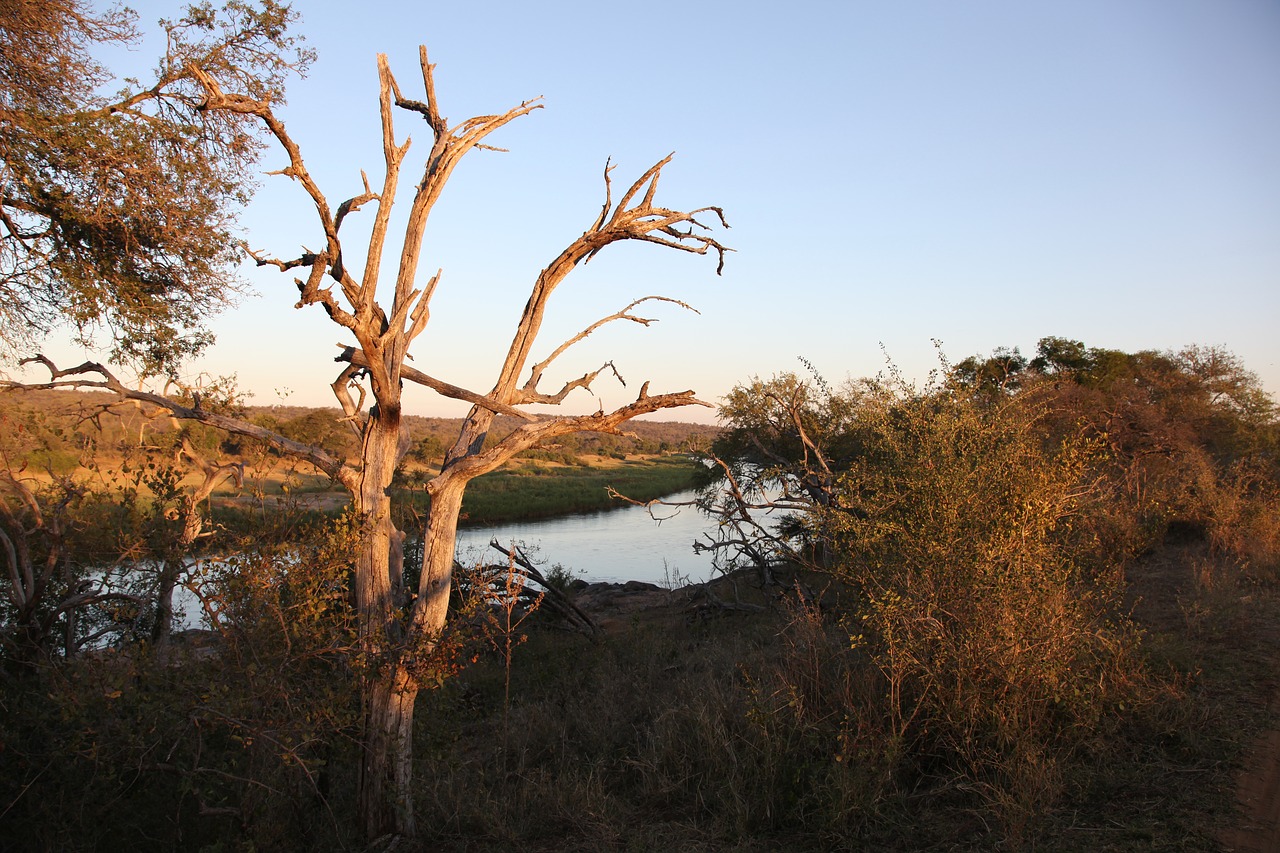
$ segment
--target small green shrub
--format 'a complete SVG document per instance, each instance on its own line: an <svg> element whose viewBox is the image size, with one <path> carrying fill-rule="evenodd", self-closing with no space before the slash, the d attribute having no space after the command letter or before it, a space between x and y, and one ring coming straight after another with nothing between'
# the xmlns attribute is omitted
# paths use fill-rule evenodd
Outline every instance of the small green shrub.
<svg viewBox="0 0 1280 853"><path fill-rule="evenodd" d="M43 448L31 451L26 455L25 464L31 469L50 473L56 476L64 476L74 472L80 465L80 454L73 450L67 449Z"/></svg>

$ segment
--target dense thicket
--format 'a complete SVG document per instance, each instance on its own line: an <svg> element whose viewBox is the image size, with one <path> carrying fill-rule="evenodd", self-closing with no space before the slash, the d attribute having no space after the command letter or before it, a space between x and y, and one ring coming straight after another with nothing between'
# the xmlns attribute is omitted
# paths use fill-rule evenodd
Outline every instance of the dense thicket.
<svg viewBox="0 0 1280 853"><path fill-rule="evenodd" d="M709 479L739 492L721 503L722 514L750 521L750 504L804 509L805 529L752 527L756 558L769 554L801 558L802 533L822 540L829 550L899 540L889 535L902 491L934 488L933 505L946 506L957 487L994 488L1007 468L1038 472L1070 464L1079 486L1068 514L1093 518L1101 554L1118 563L1151 544L1172 524L1206 529L1226 546L1232 530L1258 521L1240 502L1267 499L1280 473L1280 433L1273 403L1256 378L1234 355L1220 348L1189 347L1177 352L1128 354L1058 338L1044 338L1034 358L1025 358L1015 349L944 365L923 389L910 384L894 372L833 389L824 380L788 374L735 387L722 410L728 429L713 443ZM1013 502L1016 489L1005 488L997 502L956 508L970 523ZM721 547L727 565L754 556L732 541ZM1022 452L1027 458L1007 465L1003 455ZM926 488L923 471L940 483ZM1068 492L1065 485L1040 492Z"/></svg>
<svg viewBox="0 0 1280 853"><path fill-rule="evenodd" d="M715 480L703 502L722 522L705 543L725 567L751 567L765 579L782 565L802 564L842 584L844 630L864 662L854 680L880 684L858 722L895 744L889 757L882 744L863 744L900 774L947 779L995 809L1015 836L1061 797L1072 767L1115 746L1116 733L1163 689L1145 668L1138 633L1123 614L1126 567L1170 533L1204 538L1216 555L1271 583L1280 568L1280 482L1274 409L1255 376L1224 350L1191 347L1176 353L1123 353L1047 337L1032 360L1014 350L946 365L922 388L893 373L832 390L825 382L789 374L735 388L724 410L730 428L713 446Z"/></svg>

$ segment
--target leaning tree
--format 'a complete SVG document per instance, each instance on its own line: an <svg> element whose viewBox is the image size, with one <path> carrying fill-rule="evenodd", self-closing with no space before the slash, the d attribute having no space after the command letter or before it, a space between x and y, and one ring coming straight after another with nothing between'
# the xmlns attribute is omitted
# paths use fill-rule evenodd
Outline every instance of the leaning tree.
<svg viewBox="0 0 1280 853"><path fill-rule="evenodd" d="M715 254L721 272L727 249L697 217L710 216L719 227L728 227L720 208L668 209L655 203L658 180L670 157L657 162L615 200L609 164L604 169L604 204L592 223L537 275L493 387L483 394L461 388L405 365L411 344L428 327L429 307L441 273L420 280L419 265L428 218L457 163L496 130L542 106L534 99L500 114L478 116L451 126L439 109L431 64L423 47L419 55L426 100L404 97L384 56L379 55L380 109L385 177L377 190L365 179L362 192L333 206L306 168L301 149L266 99L228 91L197 65L189 68L204 87L206 111L257 118L275 138L289 161L279 172L297 182L309 197L320 229L319 249L288 259L252 252L258 265L298 271L299 306L317 305L355 340L338 356L343 367L331 387L362 443L359 462L350 462L237 419L125 386L104 366L90 363L63 370L46 361L52 386L98 387L234 433L255 437L326 472L350 491L361 528L359 551L353 558L360 645L368 665L363 671L363 748L358 799L366 835L415 835L411 759L414 707L445 625L454 565L457 522L465 489L473 478L494 470L520 452L582 430L617 434L635 417L667 408L703 403L690 391L651 394L646 381L633 401L613 410L573 416L536 415L521 406L562 403L574 390L587 390L611 363L547 391L542 381L552 363L598 328L615 321L653 322L636 310L649 301L680 302L649 295L588 326L533 363L533 353L551 295L573 269L614 242L636 240L696 254ZM393 524L391 485L395 468L410 447L402 415L402 391L405 381L424 385L443 395L472 403L457 438L446 452L439 475L427 483L430 505L423 530L423 565L414 584L405 579L404 533ZM415 182L393 272L384 283L383 260L390 247L391 211L411 144L398 141L392 122L396 107L425 121L432 135L431 149ZM346 262L341 230L346 218L369 205L375 209L361 273ZM521 424L499 441L485 441L497 414L513 415Z"/></svg>

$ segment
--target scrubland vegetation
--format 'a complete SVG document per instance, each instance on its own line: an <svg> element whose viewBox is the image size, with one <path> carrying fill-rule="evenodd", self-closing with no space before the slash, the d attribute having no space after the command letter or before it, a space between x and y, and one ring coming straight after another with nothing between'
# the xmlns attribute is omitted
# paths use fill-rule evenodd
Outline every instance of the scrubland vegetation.
<svg viewBox="0 0 1280 853"><path fill-rule="evenodd" d="M742 384L725 403L726 431L707 443L703 506L719 516L717 552L726 574L710 591L678 590L666 607L636 613L603 638L568 631L551 613L460 580L450 632L431 657L416 735L415 786L423 849L668 850L1216 850L1233 824L1235 772L1264 726L1280 668L1280 502L1275 411L1246 368L1224 350L1124 354L1046 338L1033 359L1011 351L946 365L922 388L890 374L833 388L819 377L788 374ZM123 836L137 849L362 849L352 804L359 755L357 674L371 664L359 651L349 589L351 518L298 515L287 501L199 578L212 633L180 635L161 647L130 634L112 647L66 653L66 630L83 640L135 605L123 599L63 612L51 621L41 655L17 653L24 636L11 601L6 605L0 796L8 840L24 849L109 849ZM67 496L69 559L99 566L123 517L139 532L131 557L162 553L168 535L162 476L143 462L154 498L105 523L63 477L46 477L44 488ZM554 481L577 460L542 457L503 479ZM36 434L43 405L29 411L24 434ZM21 451L55 458L65 444Z"/></svg>
<svg viewBox="0 0 1280 853"><path fill-rule="evenodd" d="M582 416L544 412L621 373L611 360L582 373L557 359L606 325L642 324L694 307L669 295L643 294L558 341L539 340L553 293L609 245L633 242L726 263L721 207L672 208L656 194L670 155L616 186L607 160L594 222L531 274L529 296L486 394L459 387L408 364L443 273L424 253L431 211L469 151L500 147L499 130L543 107L540 97L452 123L445 119L425 46L417 57L421 86L402 89L385 55L376 60L381 148L349 164L364 186L321 189L281 115L286 83L311 64L290 7L272 0L195 5L160 23L163 46L147 79L119 79L101 59L140 42L133 12L72 0L1 5L0 352L47 371L46 381L0 381L0 816L0 848L20 850L1202 850L1253 844L1232 787L1280 682L1280 477L1276 410L1252 373L1221 348L1129 354L1046 337L1032 358L1011 350L946 364L921 388L892 373L833 387L812 371L747 381L723 405L724 432L634 421L702 400L640 381L630 402ZM457 565L457 523L585 508L606 482L634 498L651 498L699 478L720 580L594 621L572 579L513 554L491 566ZM311 230L307 249L262 247L250 257L293 278L299 302L345 340L331 387L342 412L246 409L229 382L178 379L212 340L208 319L245 291L233 268L244 259L235 217L265 170L291 180ZM111 364L59 365L35 353L45 334L62 327L88 346L105 331ZM408 417L405 382L471 405L453 425ZM485 307L462 328L477 346L497 345ZM181 630L181 589L207 629Z"/></svg>

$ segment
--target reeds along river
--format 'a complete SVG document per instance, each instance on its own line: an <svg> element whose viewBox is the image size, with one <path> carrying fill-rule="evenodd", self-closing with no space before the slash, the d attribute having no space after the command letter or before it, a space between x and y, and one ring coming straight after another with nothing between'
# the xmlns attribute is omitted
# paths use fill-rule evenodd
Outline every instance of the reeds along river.
<svg viewBox="0 0 1280 853"><path fill-rule="evenodd" d="M545 561L544 571L558 563L575 576L591 582L638 580L661 584L676 580L677 574L681 582L701 582L709 579L712 567L710 553L695 554L692 546L712 524L692 506L676 508L656 507L654 515L664 520L656 521L643 506L627 506L607 511L460 530L458 534L458 559L464 563L493 562L502 556L487 547L492 539L508 549L513 541L525 547L536 561ZM666 500L675 503L694 499L694 491L669 496Z"/></svg>

